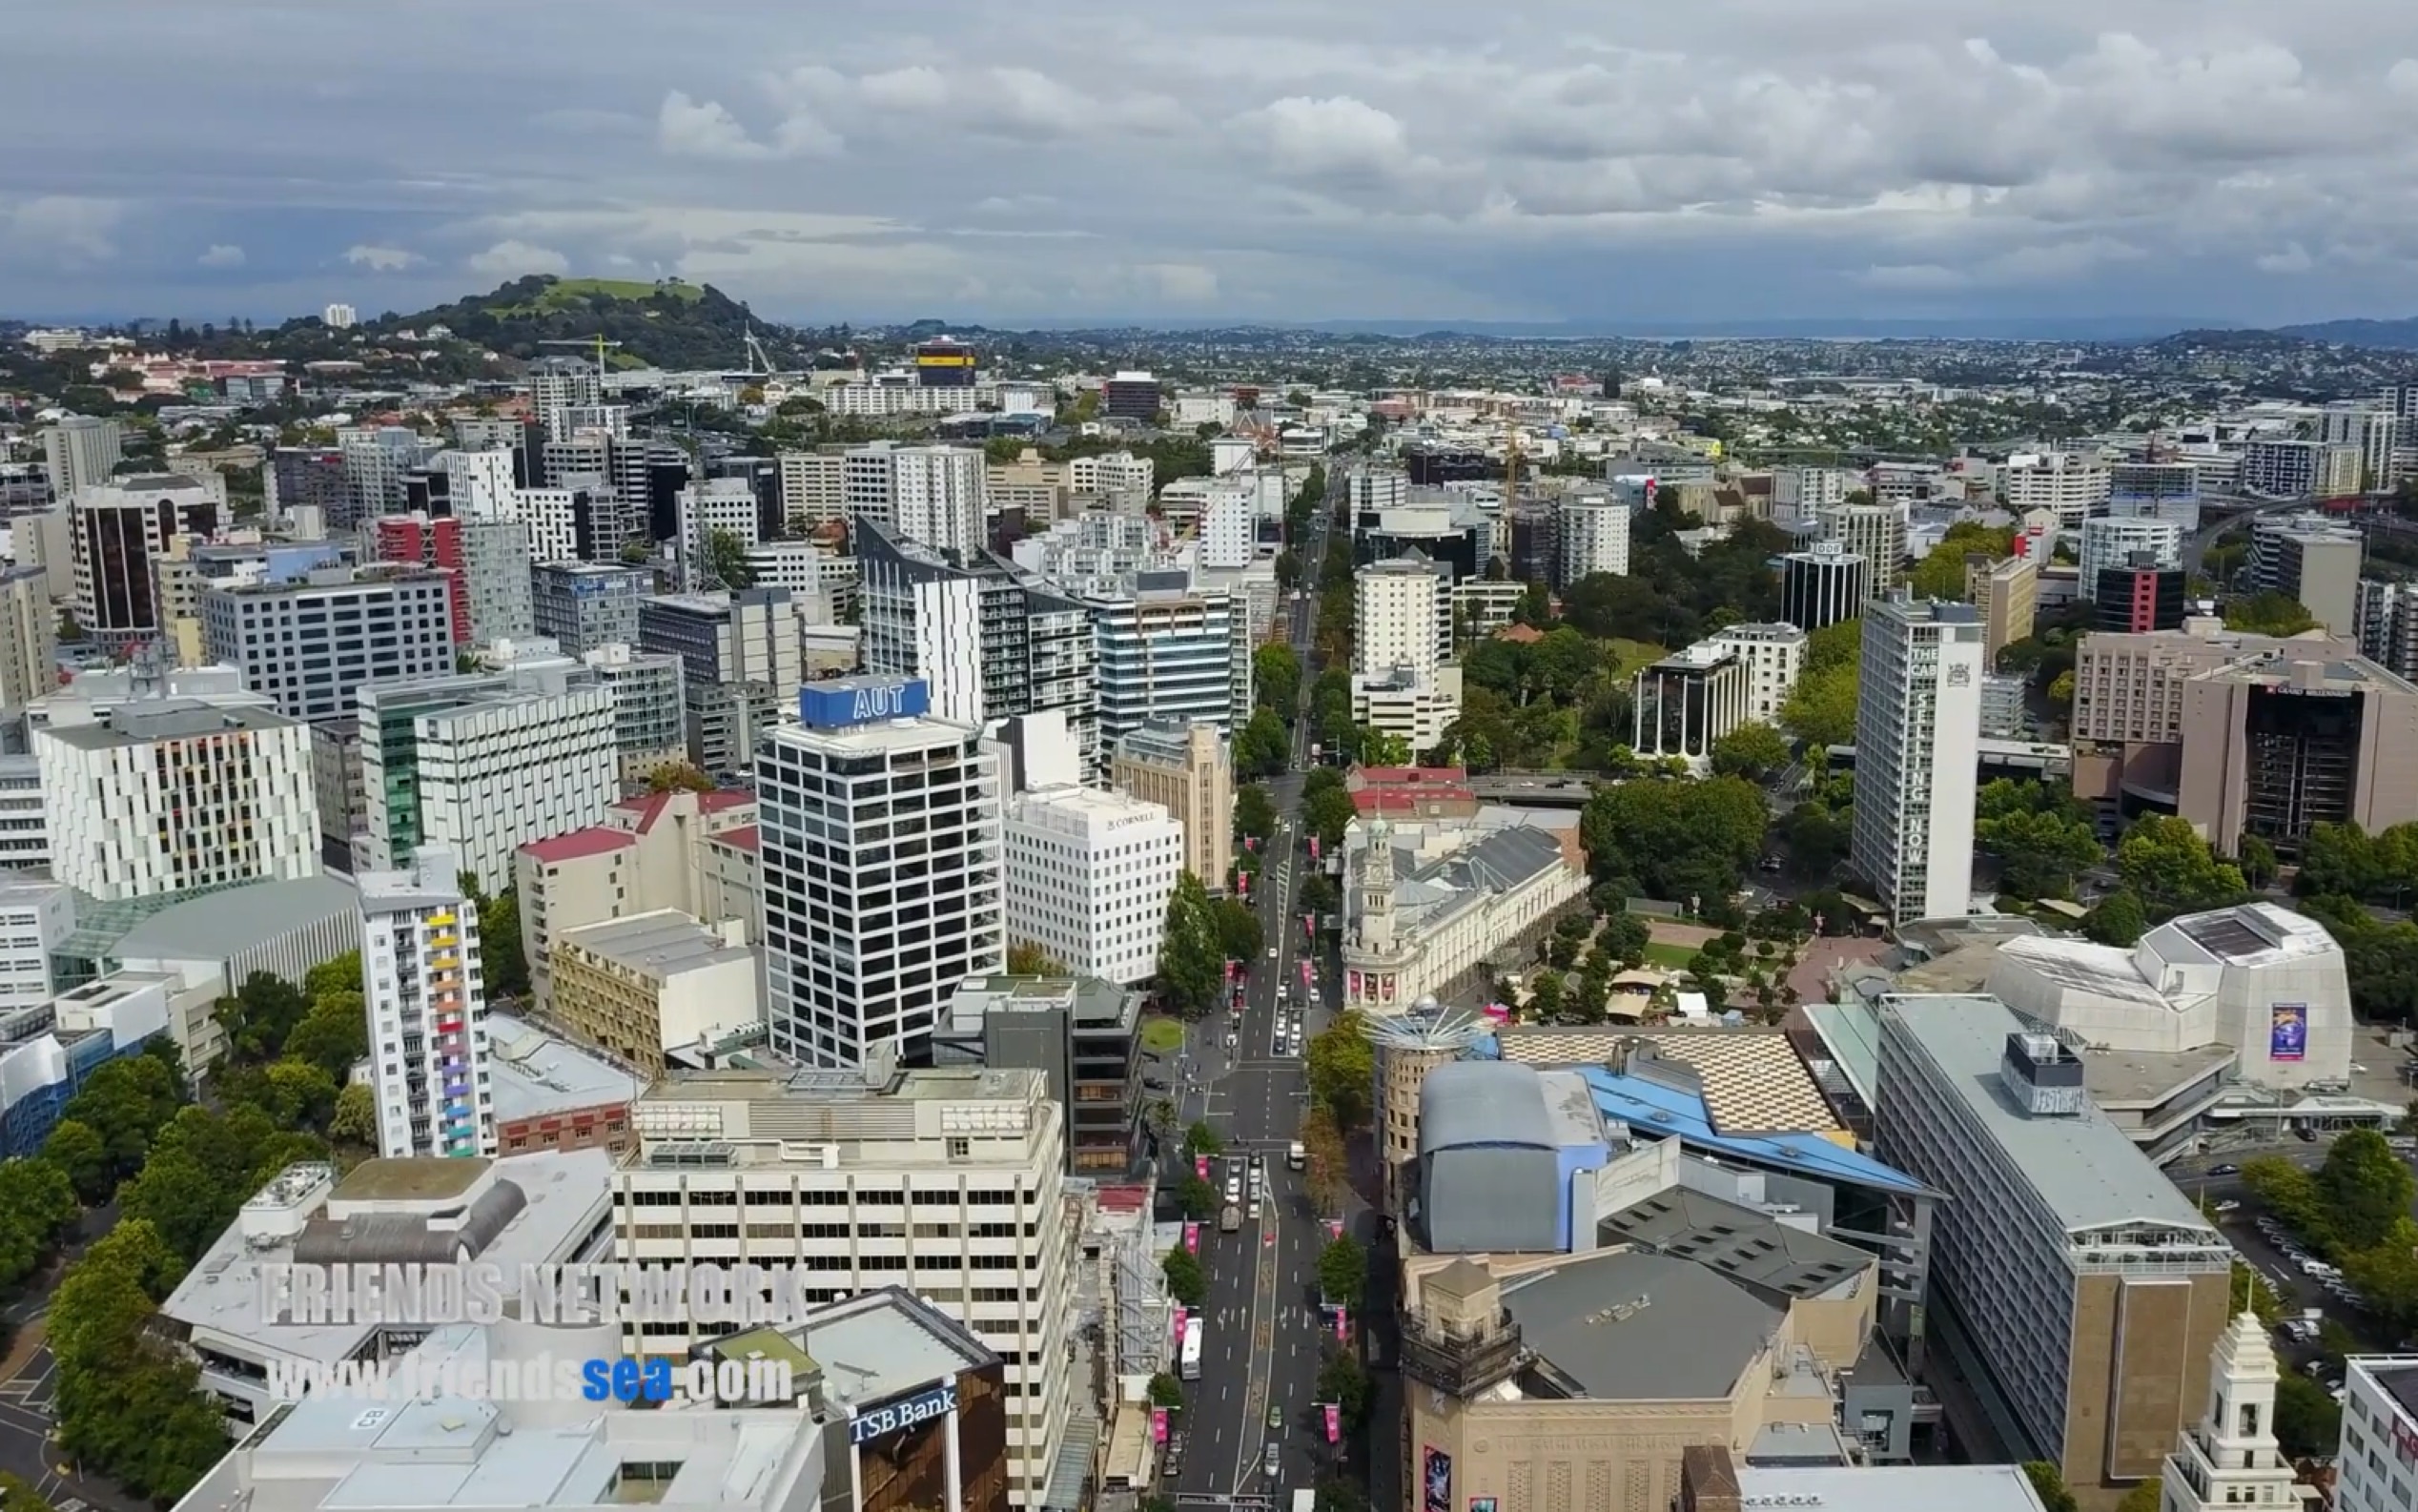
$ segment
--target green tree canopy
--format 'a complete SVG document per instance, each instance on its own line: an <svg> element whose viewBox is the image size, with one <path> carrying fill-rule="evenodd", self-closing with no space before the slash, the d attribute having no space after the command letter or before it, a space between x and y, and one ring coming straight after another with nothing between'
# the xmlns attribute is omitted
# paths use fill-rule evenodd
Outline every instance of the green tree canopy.
<svg viewBox="0 0 2418 1512"><path fill-rule="evenodd" d="M1942 538L1906 574L1906 583L1916 597L1957 602L1966 601L1966 558L1969 553L1995 560L2012 554L2016 529L1996 527L1968 520L1950 526Z"/></svg>
<svg viewBox="0 0 2418 1512"><path fill-rule="evenodd" d="M1061 977L1069 974L1067 967L1040 946L1027 941L1010 945L1006 956L1006 971L1013 975Z"/></svg>
<svg viewBox="0 0 2418 1512"><path fill-rule="evenodd" d="M2318 627L2319 623L2305 604L2285 594L2274 591L2264 591L2233 601L2224 605L2223 620L2228 629L2271 636L2295 636Z"/></svg>
<svg viewBox="0 0 2418 1512"><path fill-rule="evenodd" d="M2316 1187L2330 1220L2335 1247L2346 1252L2368 1249L2382 1241L2398 1221L2407 1221L2418 1184L2408 1166L2390 1150L2384 1135L2372 1129L2354 1129L2337 1136L2316 1176Z"/></svg>
<svg viewBox="0 0 2418 1512"><path fill-rule="evenodd" d="M2124 886L2134 892L2154 920L2177 913L2223 907L2241 898L2247 889L2238 867L2219 859L2187 821L2176 816L2152 814L2137 820L2118 846L2119 873Z"/></svg>
<svg viewBox="0 0 2418 1512"><path fill-rule="evenodd" d="M1347 1233L1333 1239L1320 1252L1318 1272L1322 1297L1329 1302L1357 1308L1365 1292L1368 1275L1368 1257L1365 1249Z"/></svg>
<svg viewBox="0 0 2418 1512"><path fill-rule="evenodd" d="M1711 755L1714 772L1758 781L1785 768L1792 759L1792 749L1786 738L1771 725L1761 722L1749 722L1736 727L1715 743Z"/></svg>
<svg viewBox="0 0 2418 1512"><path fill-rule="evenodd" d="M1207 1298L1207 1281L1205 1273L1199 1260L1189 1250L1179 1244L1168 1252L1161 1264L1170 1297L1189 1308L1199 1308Z"/></svg>
<svg viewBox="0 0 2418 1512"><path fill-rule="evenodd" d="M1197 1019L1205 1015L1216 1003L1225 979L1225 955L1220 939L1218 918L1201 880L1188 871L1179 875L1169 901L1158 965L1158 985L1164 1000L1185 1017Z"/></svg>
<svg viewBox="0 0 2418 1512"><path fill-rule="evenodd" d="M1305 1048L1305 1069L1313 1102L1327 1113L1338 1132L1348 1134L1366 1125L1374 1092L1374 1057L1365 1021L1357 1011L1345 1011L1311 1038Z"/></svg>
<svg viewBox="0 0 2418 1512"><path fill-rule="evenodd" d="M1856 664L1853 662L1816 669L1809 664L1781 705L1780 725L1815 753L1828 746L1854 744L1859 681Z"/></svg>
<svg viewBox="0 0 2418 1512"><path fill-rule="evenodd" d="M1260 783L1249 783L1238 789L1235 796L1234 826L1237 835L1264 840L1274 834L1278 815L1268 789Z"/></svg>

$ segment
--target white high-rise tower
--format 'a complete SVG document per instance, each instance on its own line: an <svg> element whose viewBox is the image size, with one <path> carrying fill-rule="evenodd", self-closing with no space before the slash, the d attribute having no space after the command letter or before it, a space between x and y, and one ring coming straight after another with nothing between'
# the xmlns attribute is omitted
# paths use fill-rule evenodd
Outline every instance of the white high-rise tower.
<svg viewBox="0 0 2418 1512"><path fill-rule="evenodd" d="M2246 1310L2235 1316L2212 1354L2207 1408L2198 1424L2182 1430L2161 1476L2161 1512L2203 1512L2211 1508L2299 1508L2295 1467L2280 1451L2273 1428L2279 1372L2275 1357L2257 1317Z"/></svg>
<svg viewBox="0 0 2418 1512"><path fill-rule="evenodd" d="M498 1152L479 925L458 884L460 860L442 848L422 848L410 871L364 872L359 879L363 926L362 970L382 1156L494 1156Z"/></svg>
<svg viewBox="0 0 2418 1512"><path fill-rule="evenodd" d="M1861 640L1851 860L1855 875L1871 884L1895 925L1929 918L1963 918L1970 909L1984 631L1978 611L1967 604L1911 600L1902 588L1866 606Z"/></svg>

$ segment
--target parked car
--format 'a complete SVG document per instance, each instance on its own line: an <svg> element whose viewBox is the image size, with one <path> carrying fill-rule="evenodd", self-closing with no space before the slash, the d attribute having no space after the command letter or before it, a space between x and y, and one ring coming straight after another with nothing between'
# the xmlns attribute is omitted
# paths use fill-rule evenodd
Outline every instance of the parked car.
<svg viewBox="0 0 2418 1512"><path fill-rule="evenodd" d="M2239 1164L2225 1163L2211 1167L2207 1175L2213 1176L2227 1176L2239 1175L2241 1170Z"/></svg>

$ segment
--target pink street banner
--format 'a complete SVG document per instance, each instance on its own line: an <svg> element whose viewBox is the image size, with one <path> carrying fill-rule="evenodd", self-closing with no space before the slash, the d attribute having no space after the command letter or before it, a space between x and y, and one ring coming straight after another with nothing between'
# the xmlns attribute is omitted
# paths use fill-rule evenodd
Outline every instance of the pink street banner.
<svg viewBox="0 0 2418 1512"><path fill-rule="evenodd" d="M1336 1337L1339 1343L1348 1345L1349 1339L1348 1308L1339 1306L1336 1310Z"/></svg>
<svg viewBox="0 0 2418 1512"><path fill-rule="evenodd" d="M1173 1308L1172 1320L1172 1342L1180 1345L1188 1317L1187 1311L1181 1304Z"/></svg>
<svg viewBox="0 0 2418 1512"><path fill-rule="evenodd" d="M1153 1440L1156 1444L1163 1445L1168 1441L1170 1418L1168 1408L1153 1408L1151 1420Z"/></svg>
<svg viewBox="0 0 2418 1512"><path fill-rule="evenodd" d="M1340 1441L1341 1434L1340 1405L1329 1403L1323 1405L1322 1409L1326 1439L1329 1444L1334 1444Z"/></svg>
<svg viewBox="0 0 2418 1512"><path fill-rule="evenodd" d="M1184 1241L1187 1251L1195 1256L1199 1254L1201 1225L1197 1222L1186 1222L1184 1229Z"/></svg>
<svg viewBox="0 0 2418 1512"><path fill-rule="evenodd" d="M1330 1241L1339 1239L1342 1236L1343 1227L1342 1220L1337 1218L1324 1219Z"/></svg>

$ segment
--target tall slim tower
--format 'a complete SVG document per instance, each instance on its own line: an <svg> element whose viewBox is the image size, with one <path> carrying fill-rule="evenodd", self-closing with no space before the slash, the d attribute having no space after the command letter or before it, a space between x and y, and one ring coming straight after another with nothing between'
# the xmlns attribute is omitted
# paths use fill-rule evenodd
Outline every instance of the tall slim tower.
<svg viewBox="0 0 2418 1512"><path fill-rule="evenodd" d="M1912 599L1901 588L1869 605L1863 617L1851 856L1854 873L1871 884L1895 925L1929 918L1963 918L1970 908L1984 625L1973 605Z"/></svg>
<svg viewBox="0 0 2418 1512"><path fill-rule="evenodd" d="M2256 1315L2246 1310L2235 1316L2212 1354L2207 1409L2198 1424L2182 1432L2161 1476L2161 1512L2199 1512L2226 1507L2295 1508L2301 1504L2294 1493L2295 1468L2280 1452L2273 1427L2279 1371L2273 1352Z"/></svg>
<svg viewBox="0 0 2418 1512"><path fill-rule="evenodd" d="M385 1156L493 1156L498 1151L478 915L462 895L456 854L441 848L422 848L411 871L364 872L359 879L363 926L362 969L379 1116L380 1154Z"/></svg>

